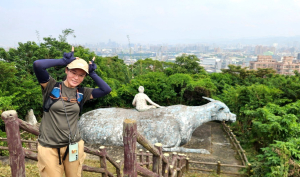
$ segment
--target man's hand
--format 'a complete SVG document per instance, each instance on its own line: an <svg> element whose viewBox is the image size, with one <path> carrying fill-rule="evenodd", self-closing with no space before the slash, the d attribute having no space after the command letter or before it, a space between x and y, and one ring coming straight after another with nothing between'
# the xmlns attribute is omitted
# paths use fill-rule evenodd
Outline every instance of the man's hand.
<svg viewBox="0 0 300 177"><path fill-rule="evenodd" d="M92 60L93 61L89 61L89 74L93 73L97 68L96 64L94 63L95 59L95 55Z"/></svg>
<svg viewBox="0 0 300 177"><path fill-rule="evenodd" d="M67 65L72 62L72 61L76 59L74 56L74 46L72 46L71 52L67 53L64 53L63 56L63 60L65 61L66 65Z"/></svg>

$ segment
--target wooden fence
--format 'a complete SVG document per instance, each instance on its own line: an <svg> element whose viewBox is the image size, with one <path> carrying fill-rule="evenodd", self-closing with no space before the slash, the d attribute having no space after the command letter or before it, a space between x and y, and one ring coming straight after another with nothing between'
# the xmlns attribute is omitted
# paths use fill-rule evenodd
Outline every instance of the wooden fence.
<svg viewBox="0 0 300 177"><path fill-rule="evenodd" d="M190 170L211 171L215 170L189 168L189 163L212 165L216 165L216 169L217 174L223 173L232 174L236 174L233 173L221 171L221 167L226 167L247 168L249 176L252 173L251 164L249 164L245 154L236 138L226 124L223 121L223 127L225 131L229 136L232 142L238 151L243 162L243 166L237 165L221 164L220 162L214 163L190 161L184 154L178 154L174 152L170 155L167 153L162 154L162 144L158 143L153 145L142 135L137 130L137 124L135 120L125 119L123 125L124 161L113 161L111 157L108 155L104 146L102 146L97 150L88 147L84 147L84 151L87 153L98 156L100 160L100 168L87 166L83 164L82 170L92 172L101 173L103 177L111 177L115 176L120 177L137 177L137 175L148 177L181 177ZM21 177L25 176L25 157L37 161L37 150L32 147L37 148L37 142L29 140L20 140L20 129L24 130L37 136L39 135L39 131L37 127L33 126L18 118L16 111L4 111L1 116L4 121L7 139L0 139L2 141L7 141L9 147L0 147L0 149L9 151L10 157L9 155L12 177ZM108 171L107 166L107 160L114 166L116 170L115 174ZM145 153L142 149L137 150L137 143L146 149ZM22 143L28 143L29 150L22 147ZM122 164L124 164L123 171L123 175L121 172ZM244 165L248 163L248 167Z"/></svg>
<svg viewBox="0 0 300 177"><path fill-rule="evenodd" d="M230 140L234 146L238 153L242 161L243 165L246 165L251 166L251 165L248 161L247 156L246 158L245 152L241 146L239 141L237 141L236 136L237 135L234 135L232 131L228 125L226 125L224 121L222 123L224 131L225 131L230 139Z"/></svg>
<svg viewBox="0 0 300 177"><path fill-rule="evenodd" d="M37 152L37 148L38 144L37 146L38 142L37 141L27 140L23 140L21 139L22 144L26 144L24 145L28 148L24 148L35 152ZM6 147L0 146L0 150L8 150L8 147ZM7 138L1 138L0 136L0 141L6 141L7 143Z"/></svg>
<svg viewBox="0 0 300 177"><path fill-rule="evenodd" d="M150 142L137 131L137 124L135 120L125 119L123 126L123 132L124 154L124 167L123 172L125 177L137 177L138 174L142 176L149 177L182 177L185 172L188 172L189 168L189 158L182 154L173 153L171 158L168 154L162 154L162 144L157 143L153 146ZM141 145L147 150L145 153L141 150L137 154L137 142ZM152 165L152 170L150 170L150 165ZM149 160L152 155L152 161Z"/></svg>
<svg viewBox="0 0 300 177"><path fill-rule="evenodd" d="M26 149L22 147L22 142L20 136L20 129L24 130L37 136L39 135L39 131L37 127L33 126L22 120L18 118L16 111L4 111L1 116L4 121L5 125L5 129L7 137L7 139L1 139L7 141L8 147L0 147L0 149L7 150L9 151L9 157L11 169L12 177L25 177L25 157L33 160L37 161L37 153L33 152L35 149ZM116 169L116 176L121 177L122 176L121 171L121 166L122 166L120 161L113 161L111 157L108 155L104 146L102 146L97 150L88 147L84 147L84 152L98 156L100 160L100 168L87 166L88 165L83 164L82 170L85 171L100 173L102 174L102 177L114 177L115 175L107 170L107 165L106 160L110 162ZM23 142L30 143L37 143L34 141L23 140Z"/></svg>
<svg viewBox="0 0 300 177"><path fill-rule="evenodd" d="M104 146L102 146L97 150L88 147L84 147L84 152L98 156L100 159L100 168L92 167L83 164L82 170L92 172L101 173L103 177L113 177L115 175L107 170L107 160L116 168L116 176L120 177L124 175L126 177L137 177L138 174L142 176L151 177L182 177L184 173L188 171L189 167L189 159L183 154L173 153L171 157L167 154L162 154L162 146L159 142L153 146L150 142L137 131L137 125L135 120L126 119L124 122L123 132L124 154L124 162L123 175L121 171L122 162L118 161L113 161L111 157L108 155ZM7 138L5 139L0 139L2 141L7 141L8 147L0 147L0 149L9 151L10 157L9 155L12 177L25 177L25 158L31 159L37 161L37 142L29 140L21 140L20 135L20 129L24 130L37 136L39 135L39 131L37 127L33 126L18 118L16 111L4 111L1 116L4 121ZM148 151L144 153L141 149L138 154L136 147L138 142ZM28 149L22 147L22 143L28 143ZM151 166L152 170L149 170Z"/></svg>
<svg viewBox="0 0 300 177"><path fill-rule="evenodd" d="M190 170L202 171L211 172L216 172L219 176L221 173L225 174L240 175L244 175L240 173L239 173L224 171L221 170L221 167L225 167L242 168L247 169L245 176L250 176L252 175L252 171L251 166L238 165L228 164L221 164L221 163L219 160L217 163L205 162L190 161L190 164L198 164L209 165L216 166L210 169L193 168L190 168ZM216 170L213 170L214 169Z"/></svg>

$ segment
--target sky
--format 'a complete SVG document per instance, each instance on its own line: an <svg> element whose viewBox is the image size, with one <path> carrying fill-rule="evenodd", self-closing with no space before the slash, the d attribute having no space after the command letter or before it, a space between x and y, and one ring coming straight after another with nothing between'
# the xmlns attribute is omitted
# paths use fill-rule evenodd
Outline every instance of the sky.
<svg viewBox="0 0 300 177"><path fill-rule="evenodd" d="M128 44L128 35L131 43L151 44L196 43L244 38L278 37L282 36L287 37L296 36L300 35L300 0L150 0L46 0L0 0L0 46L14 46L19 42L38 41L37 30L41 39L50 36L57 38L61 34L64 29L70 28L75 31L76 39L72 36L68 37L68 43L79 44L96 44L102 42L107 43L109 39L118 43Z"/></svg>

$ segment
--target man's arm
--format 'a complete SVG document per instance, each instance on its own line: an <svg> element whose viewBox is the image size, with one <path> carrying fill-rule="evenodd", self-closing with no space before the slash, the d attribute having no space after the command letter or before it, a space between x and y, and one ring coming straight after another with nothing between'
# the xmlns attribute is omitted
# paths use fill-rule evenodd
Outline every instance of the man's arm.
<svg viewBox="0 0 300 177"><path fill-rule="evenodd" d="M135 96L132 103L133 106L136 106L136 96Z"/></svg>
<svg viewBox="0 0 300 177"><path fill-rule="evenodd" d="M72 45L72 52L68 53L64 53L64 54L62 59L42 59L34 61L33 66L35 74L39 82L44 89L47 85L50 78L49 74L46 69L55 66L65 66L72 62L74 59L75 61L74 52L74 48Z"/></svg>
<svg viewBox="0 0 300 177"><path fill-rule="evenodd" d="M155 106L156 107L161 107L161 106L155 103L145 94L146 98L145 96L146 102L147 100L150 104Z"/></svg>
<svg viewBox="0 0 300 177"><path fill-rule="evenodd" d="M111 89L107 83L101 78L97 75L95 71L97 67L95 63L94 64L95 57L93 57L92 61L89 62L89 75L95 82L99 88L93 90L91 95L90 98L90 99L97 98L104 96L112 91L111 90Z"/></svg>

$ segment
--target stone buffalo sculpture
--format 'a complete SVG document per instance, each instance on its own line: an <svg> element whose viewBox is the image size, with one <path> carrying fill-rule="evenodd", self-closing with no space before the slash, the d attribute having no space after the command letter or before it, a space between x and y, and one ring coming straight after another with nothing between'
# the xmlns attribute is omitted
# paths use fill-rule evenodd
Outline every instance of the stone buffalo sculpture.
<svg viewBox="0 0 300 177"><path fill-rule="evenodd" d="M124 119L133 119L137 121L138 131L153 144L162 142L164 151L190 152L210 154L206 149L189 149L180 147L189 141L195 129L204 123L215 120L224 121L222 120L234 122L236 119L236 115L231 113L228 107L222 102L210 98L202 97L212 102L210 102L201 106L191 106L177 105L148 110L144 112L140 112L134 109L112 108L101 108L86 113L82 115L78 125L83 139L88 144L94 144L123 146L123 123Z"/></svg>

